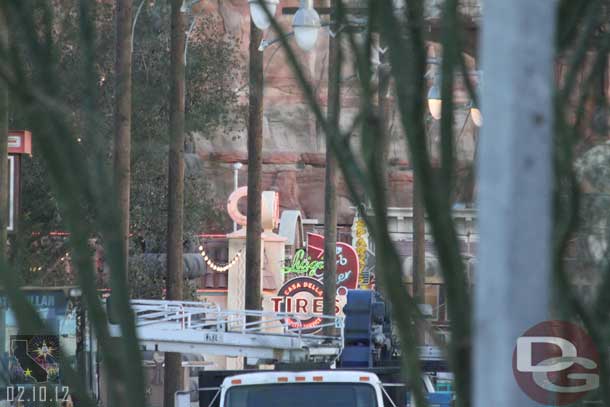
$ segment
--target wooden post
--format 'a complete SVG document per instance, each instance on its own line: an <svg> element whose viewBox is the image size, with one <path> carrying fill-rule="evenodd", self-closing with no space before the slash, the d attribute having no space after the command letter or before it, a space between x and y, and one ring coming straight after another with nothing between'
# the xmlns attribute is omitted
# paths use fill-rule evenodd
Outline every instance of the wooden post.
<svg viewBox="0 0 610 407"><path fill-rule="evenodd" d="M323 315L335 315L336 291L336 251L337 229L337 198L336 194L337 176L337 165L336 158L330 148L330 139L333 135L326 134L325 192L324 197L325 208L324 217L324 264L323 283L324 287L323 300ZM327 118L334 128L338 128L340 112L340 79L337 67L339 60L340 34L329 37L328 79ZM339 26L336 21L338 4L337 0L330 0L331 18L331 30L336 33ZM324 332L331 335L334 331L334 327L325 327Z"/></svg>
<svg viewBox="0 0 610 407"><path fill-rule="evenodd" d="M128 273L129 243L130 173L131 132L132 114L132 51L131 47L132 39L131 25L132 21L132 0L116 0L116 50L115 69L116 73L115 96L114 135L113 155L114 187L119 209L120 225L123 242L124 261L123 266L126 273Z"/></svg>
<svg viewBox="0 0 610 407"><path fill-rule="evenodd" d="M8 188L9 184L8 179L8 101L8 84L0 79L0 256L7 256L6 252L8 217L9 193ZM9 32L5 12L6 5L0 5L0 46L8 53L8 38Z"/></svg>
<svg viewBox="0 0 610 407"><path fill-rule="evenodd" d="M413 231L412 254L412 293L416 304L425 304L425 254L426 250L425 246L426 242L425 233L425 211L421 187L421 182L414 170L413 185ZM424 324L420 321L416 321L416 329L417 343L422 346L425 341Z"/></svg>
<svg viewBox="0 0 610 407"><path fill-rule="evenodd" d="M513 0L486 2L482 34L482 67L485 73L482 95L482 111L485 121L480 139L481 146L478 166L480 243L475 282L474 371L474 407L508 407L537 405L519 389L513 374L512 358L517 339L526 329L549 318L552 253L552 191L553 69L557 2L547 1Z"/></svg>
<svg viewBox="0 0 610 407"><path fill-rule="evenodd" d="M262 310L261 281L261 235L262 231L261 218L262 170L263 114L263 88L264 84L263 71L263 54L258 48L262 38L262 31L257 28L251 19L250 26L249 65L249 110L247 144L248 148L248 178L247 215L246 257L245 306L248 310Z"/></svg>
<svg viewBox="0 0 610 407"><path fill-rule="evenodd" d="M183 214L184 192L184 138L185 116L185 60L184 56L186 36L186 15L181 10L182 0L171 0L171 59L170 78L171 82L170 99L170 137L168 191L167 277L167 300L181 300L183 296ZM181 390L184 384L184 370L182 366L182 358L180 353L165 353L164 407L174 407L174 395L176 391Z"/></svg>

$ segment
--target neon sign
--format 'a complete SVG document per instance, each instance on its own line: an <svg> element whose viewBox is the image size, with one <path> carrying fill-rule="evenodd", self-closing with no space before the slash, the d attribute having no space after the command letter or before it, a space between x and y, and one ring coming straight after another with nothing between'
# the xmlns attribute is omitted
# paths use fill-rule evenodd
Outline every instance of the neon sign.
<svg viewBox="0 0 610 407"><path fill-rule="evenodd" d="M355 289L358 287L359 267L358 255L353 247L343 242L337 242L336 247L337 281L337 293L340 295L346 295L348 289ZM324 236L318 234L308 233L308 239L307 254L314 259L323 259L324 253ZM320 269L315 277L321 279L323 276L323 269Z"/></svg>
<svg viewBox="0 0 610 407"><path fill-rule="evenodd" d="M271 298L274 312L285 312L298 314L285 319L286 324L291 328L298 329L303 333L313 333L319 330L319 326L322 322L324 285L322 281L324 272L324 236L310 233L308 237L307 254L303 249L296 251L291 265L282 268L282 274L287 275L293 274L298 276L285 282L278 292L277 296ZM357 254L353 247L345 243L337 242L336 249L337 278L336 276L337 293L335 304L335 315L341 315L346 299L347 290L358 288L359 264Z"/></svg>
<svg viewBox="0 0 610 407"><path fill-rule="evenodd" d="M290 328L298 329L303 333L313 333L319 330L319 326L322 321L321 317L323 310L323 295L324 287L320 281L311 277L297 277L286 282L280 289L277 296L271 298L273 308L275 312L283 312L299 314L285 319L285 321ZM340 312L340 307L336 305L335 310L336 315ZM338 298L336 304L341 304Z"/></svg>
<svg viewBox="0 0 610 407"><path fill-rule="evenodd" d="M299 249L295 254L292 261L292 265L282 267L282 274L295 274L307 276L312 277L316 277L319 270L323 269L324 265L324 261L314 260L312 261L308 255L306 258L305 249Z"/></svg>

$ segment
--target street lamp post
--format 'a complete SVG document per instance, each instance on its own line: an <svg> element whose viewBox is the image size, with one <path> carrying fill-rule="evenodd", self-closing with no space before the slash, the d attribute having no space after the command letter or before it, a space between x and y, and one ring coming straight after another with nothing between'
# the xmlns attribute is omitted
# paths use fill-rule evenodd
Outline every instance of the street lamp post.
<svg viewBox="0 0 610 407"><path fill-rule="evenodd" d="M268 28L271 23L268 13L272 16L276 11L280 0L248 0L251 16L250 33L249 58L249 110L247 143L248 147L248 179L246 247L245 309L255 310L262 309L261 282L261 232L262 154L263 130L263 55L260 49L262 42L262 31ZM297 41L310 48L314 46L317 35L317 31L313 33L312 28L319 28L319 18L310 1L301 3L305 7L300 18L301 24L297 24L295 32L298 37Z"/></svg>

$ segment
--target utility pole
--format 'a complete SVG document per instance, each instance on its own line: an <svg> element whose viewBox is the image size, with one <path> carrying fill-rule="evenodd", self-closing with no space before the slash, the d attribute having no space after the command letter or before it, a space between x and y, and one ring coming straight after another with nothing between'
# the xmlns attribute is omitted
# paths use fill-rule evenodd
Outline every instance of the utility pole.
<svg viewBox="0 0 610 407"><path fill-rule="evenodd" d="M482 67L486 73L481 98L485 123L482 129L478 168L479 190L478 198L480 243L477 268L475 273L474 344L474 407L494 406L498 407L531 406L539 404L528 398L518 386L513 373L513 353L518 337L531 327L549 318L552 258L553 141L555 31L557 2L513 0L488 2L483 15L482 34Z"/></svg>
<svg viewBox="0 0 610 407"><path fill-rule="evenodd" d="M183 226L184 194L184 141L185 119L185 69L186 15L181 9L183 0L171 0L171 57L170 78L171 82L170 99L170 131L168 189L168 223L167 246L167 300L181 300L183 296ZM164 407L174 407L174 395L176 391L181 390L184 384L184 371L182 367L182 358L180 353L165 353Z"/></svg>
<svg viewBox="0 0 610 407"><path fill-rule="evenodd" d="M113 156L114 163L113 167L115 195L118 201L120 229L123 242L123 254L124 260L123 265L125 272L129 272L128 266L129 252L130 168L132 105L132 33L131 29L132 19L132 0L116 0L116 49L115 70L116 74L115 93L114 135Z"/></svg>
<svg viewBox="0 0 610 407"><path fill-rule="evenodd" d="M337 180L336 171L337 167L336 158L330 147L332 134L326 134L325 192L324 197L325 206L324 219L324 264L323 283L324 287L323 300L323 315L335 316L336 298L336 250L337 228L337 207L336 188ZM337 36L329 36L328 78L327 113L327 119L333 129L339 129L340 103L340 80L338 66L340 55L340 36L337 21L338 0L330 0L331 20L330 30ZM324 327L324 333L328 335L333 333L335 327Z"/></svg>
<svg viewBox="0 0 610 407"><path fill-rule="evenodd" d="M377 112L380 128L380 140L381 146L378 150L381 155L375 158L378 164L384 181L384 191L386 191L388 186L388 167L387 163L388 151L390 140L391 107L389 99L391 70L388 59L381 50L385 47L385 42L383 36L379 32L378 39L379 64L377 68L378 82L377 94L378 114Z"/></svg>
<svg viewBox="0 0 610 407"><path fill-rule="evenodd" d="M412 165L413 176L412 180L412 296L415 303L418 306L425 304L425 279L426 263L425 259L426 249L426 235L425 208L423 198L422 184L414 165ZM417 319L415 322L415 327L416 341L418 345L425 345L425 336L424 321ZM429 137L425 133L424 137ZM414 158L411 158L412 163Z"/></svg>
<svg viewBox="0 0 610 407"><path fill-rule="evenodd" d="M132 32L131 28L133 11L132 0L116 0L115 45L115 70L116 74L115 87L113 162L113 186L118 212L119 229L122 242L121 248L122 262L122 270L113 270L118 273L124 272L126 280L129 272L129 247L130 173L131 134L132 112ZM116 397L111 403L119 404L127 398L124 387L118 387Z"/></svg>
<svg viewBox="0 0 610 407"><path fill-rule="evenodd" d="M264 84L263 71L263 53L257 49L262 39L263 32L255 26L254 22L250 20L249 66L249 108L247 141L248 153L248 175L246 256L245 308L249 310L258 310L262 309L261 284L261 235L262 231L261 216L262 173L263 113L263 88Z"/></svg>
<svg viewBox="0 0 610 407"><path fill-rule="evenodd" d="M425 254L426 250L425 246L426 242L425 233L425 209L423 204L422 187L418 175L414 168L413 173L413 200L412 204L413 210L413 231L412 254L412 278L413 298L416 304L425 304ZM425 339L424 325L422 321L418 320L415 325L417 341L419 345L424 345Z"/></svg>
<svg viewBox="0 0 610 407"><path fill-rule="evenodd" d="M8 84L0 79L0 256L7 256L6 246L7 242L8 210L8 151ZM5 11L5 6L0 6L0 47L6 52L8 52L8 37L9 33Z"/></svg>

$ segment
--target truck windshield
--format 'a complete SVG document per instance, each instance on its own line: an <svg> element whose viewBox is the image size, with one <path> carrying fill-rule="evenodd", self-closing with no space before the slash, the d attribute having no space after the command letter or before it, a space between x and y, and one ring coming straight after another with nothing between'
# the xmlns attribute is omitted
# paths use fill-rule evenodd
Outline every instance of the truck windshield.
<svg viewBox="0 0 610 407"><path fill-rule="evenodd" d="M374 387L368 384L350 383L300 383L294 384L246 385L233 387L228 390L224 407L378 407Z"/></svg>

